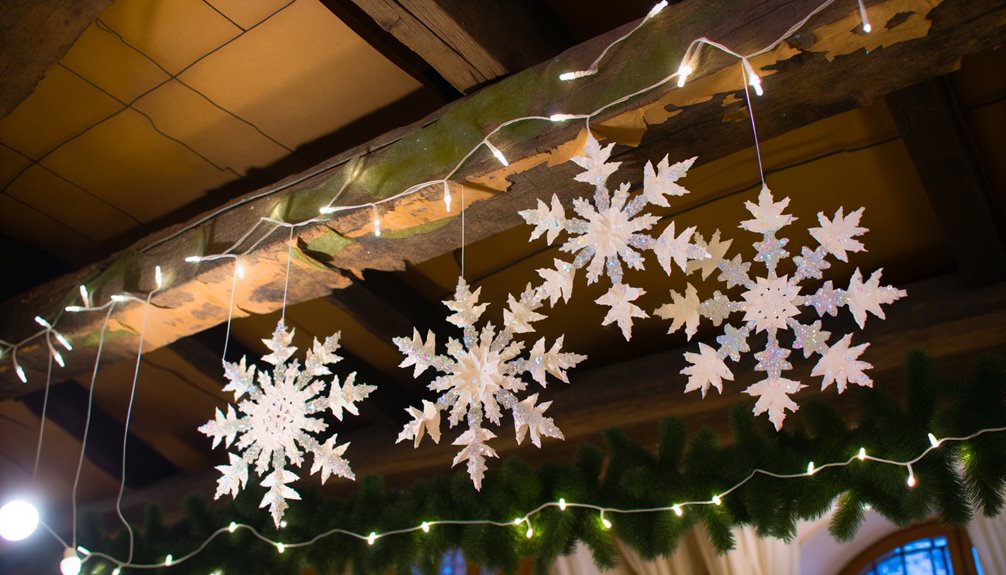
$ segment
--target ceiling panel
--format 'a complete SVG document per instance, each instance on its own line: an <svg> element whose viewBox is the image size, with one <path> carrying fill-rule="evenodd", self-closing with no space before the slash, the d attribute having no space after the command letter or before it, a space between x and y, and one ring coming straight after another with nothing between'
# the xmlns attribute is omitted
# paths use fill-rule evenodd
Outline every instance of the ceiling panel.
<svg viewBox="0 0 1006 575"><path fill-rule="evenodd" d="M292 0L257 0L253 1L243 0L208 0L208 2L232 21L245 29L249 28L257 24L290 2Z"/></svg>
<svg viewBox="0 0 1006 575"><path fill-rule="evenodd" d="M5 194L0 194L0 228L6 236L10 236L52 255L65 262L75 266L81 266L91 262L105 253L103 249L85 236L55 219L15 198Z"/></svg>
<svg viewBox="0 0 1006 575"><path fill-rule="evenodd" d="M0 145L0 189L4 189L22 172L32 163L32 160L15 150L4 145Z"/></svg>
<svg viewBox="0 0 1006 575"><path fill-rule="evenodd" d="M202 56L239 35L242 31L202 0L174 0L157 2L146 0L118 0L103 13L100 19L127 42L154 60L172 74L176 74Z"/></svg>
<svg viewBox="0 0 1006 575"><path fill-rule="evenodd" d="M242 174L246 174L253 168L267 166L281 159L289 153L287 149L272 141L246 122L222 109L194 91L179 82L172 80L138 100L133 107L149 116L160 130L184 142L219 166L229 167Z"/></svg>
<svg viewBox="0 0 1006 575"><path fill-rule="evenodd" d="M130 102L142 94L168 79L168 74L139 52L129 47L111 32L101 29L98 24L93 24L82 34L71 49L61 61L62 65L97 85L103 90L122 102Z"/></svg>
<svg viewBox="0 0 1006 575"><path fill-rule="evenodd" d="M44 160L46 166L87 189L99 194L111 204L119 207L141 221L150 221L201 198L206 191L221 186L233 179L233 175L218 169L185 147L157 133L145 117L133 110L126 110L70 142Z"/></svg>
<svg viewBox="0 0 1006 575"><path fill-rule="evenodd" d="M111 97L65 69L57 65L50 68L32 95L21 103L9 116L0 121L0 142L9 146L34 159L38 159L68 139L121 109L121 105Z"/></svg>
<svg viewBox="0 0 1006 575"><path fill-rule="evenodd" d="M316 0L299 0L288 8L200 62L182 75L182 80L225 108L252 123L290 148L326 135L375 110L421 88L420 84L373 49Z"/></svg>

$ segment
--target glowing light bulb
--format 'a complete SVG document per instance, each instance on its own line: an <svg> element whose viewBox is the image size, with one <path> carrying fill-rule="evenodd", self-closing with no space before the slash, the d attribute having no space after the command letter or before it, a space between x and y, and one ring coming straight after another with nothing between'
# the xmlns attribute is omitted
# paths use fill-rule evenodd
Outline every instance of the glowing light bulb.
<svg viewBox="0 0 1006 575"><path fill-rule="evenodd" d="M862 26L862 28L863 32L868 34L872 31L872 27L869 22L864 22Z"/></svg>
<svg viewBox="0 0 1006 575"><path fill-rule="evenodd" d="M528 539L532 538L534 534L533 528L529 524L525 534Z"/></svg>
<svg viewBox="0 0 1006 575"><path fill-rule="evenodd" d="M121 569L120 567L116 567L112 572L112 574L110 575L120 575L121 573Z"/></svg>
<svg viewBox="0 0 1006 575"><path fill-rule="evenodd" d="M369 545L373 545L375 542L377 538L377 536L376 532L371 532L368 537L367 540Z"/></svg>
<svg viewBox="0 0 1006 575"><path fill-rule="evenodd" d="M58 343L62 346L68 351L72 351L73 349L72 345L69 342L62 334L53 330L52 333L56 339Z"/></svg>
<svg viewBox="0 0 1006 575"><path fill-rule="evenodd" d="M15 363L15 370L18 377L22 383L27 383L27 379L26 374L23 368L19 365Z"/></svg>
<svg viewBox="0 0 1006 575"><path fill-rule="evenodd" d="M232 533L236 531L237 527L237 525L235 522L231 522L228 527L228 531Z"/></svg>
<svg viewBox="0 0 1006 575"><path fill-rule="evenodd" d="M680 517L683 515L683 511L682 507L678 504L673 504L672 509L676 516Z"/></svg>
<svg viewBox="0 0 1006 575"><path fill-rule="evenodd" d="M448 183L445 180L443 183L444 190L443 199L445 206L445 211L450 214L451 210L452 199Z"/></svg>
<svg viewBox="0 0 1006 575"><path fill-rule="evenodd" d="M39 515L35 507L29 502L22 500L13 500L0 507L0 537L9 541L20 541L32 535L36 529L39 521Z"/></svg>
<svg viewBox="0 0 1006 575"><path fill-rule="evenodd" d="M321 208L320 207L319 211L321 214L325 214L325 215L334 213L337 211L335 207L329 206L325 206Z"/></svg>
<svg viewBox="0 0 1006 575"><path fill-rule="evenodd" d="M567 504L564 498L560 498L558 503L559 505L560 510L565 511Z"/></svg>
<svg viewBox="0 0 1006 575"><path fill-rule="evenodd" d="M712 498L712 503L718 506L721 505L721 499L719 495L714 495Z"/></svg>
<svg viewBox="0 0 1006 575"><path fill-rule="evenodd" d="M281 542L276 544L276 547L279 554L280 554L284 553L285 549L285 545Z"/></svg>
<svg viewBox="0 0 1006 575"><path fill-rule="evenodd" d="M185 258L185 261L189 263L198 263L202 261L202 257L198 256L189 256Z"/></svg>
<svg viewBox="0 0 1006 575"><path fill-rule="evenodd" d="M860 461L865 460L867 455L866 452L865 447L860 447L859 451L857 456Z"/></svg>
<svg viewBox="0 0 1006 575"><path fill-rule="evenodd" d="M513 520L513 524L516 525L520 525L525 520L522 518L518 517Z"/></svg>
<svg viewBox="0 0 1006 575"><path fill-rule="evenodd" d="M34 319L36 323L47 329L51 329L52 327L50 323L46 320L40 316L35 316Z"/></svg>
<svg viewBox="0 0 1006 575"><path fill-rule="evenodd" d="M87 288L83 285L79 285L79 291L81 296L82 302L85 306L90 306L90 299L89 294Z"/></svg>
<svg viewBox="0 0 1006 575"><path fill-rule="evenodd" d="M84 310L85 308L78 306L75 305L65 306L65 311L73 313L80 312Z"/></svg>
<svg viewBox="0 0 1006 575"><path fill-rule="evenodd" d="M611 522L605 517L603 511L602 511L600 520L602 525L605 529L610 529L612 526Z"/></svg>
<svg viewBox="0 0 1006 575"><path fill-rule="evenodd" d="M560 122L575 119L579 116L568 114L564 114L560 113L558 114L553 114L549 116L549 120L553 122Z"/></svg>
<svg viewBox="0 0 1006 575"><path fill-rule="evenodd" d="M653 6L646 16L647 19L652 17L656 15L660 12L666 7L668 3L666 0L662 0L662 1Z"/></svg>
<svg viewBox="0 0 1006 575"><path fill-rule="evenodd" d="M917 485L917 481L913 471L909 468L909 474L906 483L909 488L913 488Z"/></svg>
<svg viewBox="0 0 1006 575"><path fill-rule="evenodd" d="M928 433L928 438L932 446L932 447L936 448L940 446L941 445L941 441L936 438L934 434L930 433Z"/></svg>
<svg viewBox="0 0 1006 575"><path fill-rule="evenodd" d="M755 71L748 60L744 59L743 62L748 79L748 83L754 90L757 96L761 96L764 94L760 78Z"/></svg>
<svg viewBox="0 0 1006 575"><path fill-rule="evenodd" d="M91 554L90 550L83 546L78 546L77 549L78 552L86 556L87 556Z"/></svg>
<svg viewBox="0 0 1006 575"><path fill-rule="evenodd" d="M812 461L808 463L806 475L814 475L816 471L815 465L813 461Z"/></svg>
<svg viewBox="0 0 1006 575"><path fill-rule="evenodd" d="M376 204L372 204L373 215L374 236L380 237L381 233L381 227L378 209Z"/></svg>
<svg viewBox="0 0 1006 575"><path fill-rule="evenodd" d="M428 533L429 533L430 529L430 524L425 521L421 524L421 528L423 532Z"/></svg>
<svg viewBox="0 0 1006 575"><path fill-rule="evenodd" d="M161 267L158 264L155 268L155 283L157 288L160 289L163 285L163 275Z"/></svg>
<svg viewBox="0 0 1006 575"><path fill-rule="evenodd" d="M238 279L244 279L245 275L244 267L242 264L240 259L235 259L235 274Z"/></svg>
<svg viewBox="0 0 1006 575"><path fill-rule="evenodd" d="M685 62L682 62L678 69L677 76L677 86L680 88L684 86L689 75L691 75L694 71L691 65Z"/></svg>
<svg viewBox="0 0 1006 575"><path fill-rule="evenodd" d="M560 74L559 79L562 81L568 81L585 77L590 76L596 74L596 71L584 70L580 71L567 72Z"/></svg>
<svg viewBox="0 0 1006 575"><path fill-rule="evenodd" d="M285 520L281 520L280 524L279 525L280 528L286 528L288 524L287 523Z"/></svg>
<svg viewBox="0 0 1006 575"><path fill-rule="evenodd" d="M164 561L164 565L167 566L171 566L173 563L173 556L170 554L168 554L165 559Z"/></svg>
<svg viewBox="0 0 1006 575"><path fill-rule="evenodd" d="M64 575L78 575L81 568L81 561L74 550L71 548L66 548L63 558L60 563L60 572Z"/></svg>
<svg viewBox="0 0 1006 575"><path fill-rule="evenodd" d="M129 300L129 297L125 295L119 294L115 294L110 297L110 298L113 302L120 303L121 303L125 302Z"/></svg>
<svg viewBox="0 0 1006 575"><path fill-rule="evenodd" d="M509 163L506 158L500 150L490 142L487 140L485 140L485 144L491 152L495 157L504 167L509 166Z"/></svg>
<svg viewBox="0 0 1006 575"><path fill-rule="evenodd" d="M858 5L861 18L862 22L862 29L864 33L868 34L872 31L872 27L868 19L866 9L864 5L862 0L858 0Z"/></svg>
<svg viewBox="0 0 1006 575"><path fill-rule="evenodd" d="M63 358L59 352L55 349L51 349L51 354L56 363L61 367L65 367L65 362Z"/></svg>

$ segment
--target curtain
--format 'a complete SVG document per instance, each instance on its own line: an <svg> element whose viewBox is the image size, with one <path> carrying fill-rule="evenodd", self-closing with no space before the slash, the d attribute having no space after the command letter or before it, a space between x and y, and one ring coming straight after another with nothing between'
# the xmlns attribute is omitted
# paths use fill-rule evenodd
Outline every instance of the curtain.
<svg viewBox="0 0 1006 575"><path fill-rule="evenodd" d="M984 572L988 574L1001 573L1006 573L1006 512L1001 513L998 517L988 518L977 511L967 528L968 535L977 550Z"/></svg>

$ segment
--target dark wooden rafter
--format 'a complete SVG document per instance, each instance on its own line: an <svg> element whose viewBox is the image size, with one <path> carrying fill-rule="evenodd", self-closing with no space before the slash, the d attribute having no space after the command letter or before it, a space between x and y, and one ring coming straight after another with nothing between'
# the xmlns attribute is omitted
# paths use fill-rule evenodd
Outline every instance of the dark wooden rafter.
<svg viewBox="0 0 1006 575"><path fill-rule="evenodd" d="M5 0L0 7L0 64L0 118L4 118L31 94L50 66L58 62L82 34L114 0L53 0L42 2L35 0Z"/></svg>
<svg viewBox="0 0 1006 575"><path fill-rule="evenodd" d="M120 256L41 286L0 306L3 339L16 342L31 332L35 313L50 316L74 300L78 285L86 282L101 303L119 291L145 292L153 287L153 264L166 266L167 287L154 298L147 346L152 350L225 321L232 265L229 261L184 264L186 255L220 252L266 216L299 222L318 216L318 209L338 194L340 204L365 204L396 194L414 183L443 177L465 153L501 122L519 115L590 110L665 76L680 58L688 39L707 34L743 51L761 48L776 39L793 23L779 14L804 15L819 4L816 0L769 0L738 15L729 0L672 5L611 52L598 76L575 83L559 82L559 73L589 65L602 49L634 23L570 50L553 61L502 80L415 125L401 129L325 162L308 176L292 178L241 200L240 206L181 230L171 229L155 235ZM837 3L817 15L802 34L803 44L755 59L767 91L781 95L757 100L760 136L770 138L953 69L962 56L1006 43L1006 5L996 0L932 3L919 0L915 14L892 25L897 34L885 38L880 24L868 37L858 32L856 7ZM370 209L340 212L330 220L299 227L288 300L291 304L321 297L350 283L350 275L339 270L397 270L458 248L458 193L453 213L444 213L441 186L431 186L412 196L381 206L384 235L373 237ZM598 135L639 147L618 147L615 160L639 163L668 153L668 141L689 142L689 146L671 149L672 162L697 154L704 163L751 146L750 127L735 119L738 105L724 105L726 98L742 98L737 61L710 53L683 90L669 83L601 114L592 124ZM537 122L509 128L494 138L511 162L505 169L483 150L462 166L451 179L466 186L467 241L474 242L519 224L517 212L556 192L568 197L584 192L571 178L573 168L562 162L583 136L582 124ZM283 300L288 235L285 229L267 236L244 260L248 275L238 296L240 314L278 310ZM92 363L101 313L65 315L59 326L77 345L60 377L74 377ZM29 385L18 382L9 362L0 363L0 398L30 393L44 383L45 347L31 344L19 350L18 359L29 370ZM114 312L104 351L109 360L134 356L141 306L125 304ZM869 4L877 22L904 9L904 2L882 1ZM261 225L255 239L269 230Z"/></svg>
<svg viewBox="0 0 1006 575"><path fill-rule="evenodd" d="M179 469L149 444L131 432L127 433L120 420L95 404L91 406L90 420L85 455L90 462L112 477L118 478L122 475L123 456L122 449L124 436L128 436L125 485L130 488L142 487L179 473ZM78 440L82 441L87 418L88 390L73 380L51 386L45 413L46 418ZM20 399L40 418L45 400L43 391L38 391Z"/></svg>
<svg viewBox="0 0 1006 575"><path fill-rule="evenodd" d="M571 44L553 15L544 3L521 0L472 2L468 0L347 0L333 2L328 3L342 4L350 2L371 17L375 23L424 60L458 91L468 93L488 82L535 65L560 52Z"/></svg>
<svg viewBox="0 0 1006 575"><path fill-rule="evenodd" d="M430 302L408 285L389 272L368 271L363 280L354 280L346 287L332 292L326 299L342 310L373 335L390 345L393 338L410 336L414 328L424 333L428 330L440 331L448 325L441 307Z"/></svg>
<svg viewBox="0 0 1006 575"><path fill-rule="evenodd" d="M986 285L1006 278L1006 238L980 158L948 78L944 77L925 81L888 95L887 102L927 194L957 260L960 270L971 286Z"/></svg>

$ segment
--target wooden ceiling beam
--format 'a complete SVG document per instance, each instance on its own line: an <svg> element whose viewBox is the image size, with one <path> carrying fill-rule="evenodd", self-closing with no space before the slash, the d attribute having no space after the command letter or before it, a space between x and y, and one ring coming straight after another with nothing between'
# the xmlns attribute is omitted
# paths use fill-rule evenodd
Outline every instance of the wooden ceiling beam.
<svg viewBox="0 0 1006 575"><path fill-rule="evenodd" d="M115 0L49 0L42 2L35 0L5 0L0 7L0 64L0 119L4 118L32 93L49 68L60 60L73 45L77 39L101 14Z"/></svg>
<svg viewBox="0 0 1006 575"><path fill-rule="evenodd" d="M65 305L77 303L77 287L85 282L99 303L120 292L144 293L153 288L153 264L164 265L166 284L151 307L147 346L152 350L226 321L233 266L228 260L186 264L185 256L223 251L255 226L251 236L239 246L247 276L239 285L236 314L266 313L288 304L320 298L350 283L348 270L358 277L366 269L397 270L459 248L459 193L452 213L443 211L443 187L435 185L380 207L385 234L372 235L372 209L342 211L326 221L310 221L336 196L340 205L364 205L397 194L412 184L441 178L497 125L517 115L595 110L618 96L655 83L680 59L688 40L706 34L742 51L760 48L775 40L793 23L779 14L805 14L818 5L817 0L768 0L738 14L730 0L674 4L611 52L598 76L571 83L558 81L558 73L587 66L626 26L574 48L553 61L500 81L412 126L402 128L323 163L308 174L289 178L186 225L159 232L115 257L39 287L0 305L0 338L16 343L37 330L33 315L55 317ZM801 44L755 60L768 93L755 104L762 139L776 136L955 68L962 56L1006 43L1006 5L998 0L944 1L934 6L930 0L884 0L869 4L876 21L891 14L891 36L878 24L871 36L858 33L856 7L837 2L816 16L801 35ZM617 147L615 160L637 165L669 152L673 162L699 153L702 164L750 147L751 136L748 124L737 119L743 93L737 61L710 52L683 90L669 82L600 115L591 123L599 136L639 146ZM474 242L520 224L517 212L556 192L568 199L586 191L571 178L576 169L564 161L582 139L582 123L535 122L505 130L493 139L511 161L505 169L485 150L475 153L453 176L454 185L465 184L466 241ZM57 378L75 377L92 364L103 313L63 314L58 327L77 345ZM27 386L16 379L10 360L0 362L0 399L36 391L44 382L47 349L38 339L18 350L18 359L30 374ZM113 313L103 352L107 360L134 357L142 314L141 304L123 304ZM272 230L265 217L306 224L298 228L288 293L285 289L288 229ZM906 19L892 14L904 11L907 1L918 9ZM689 143L668 150L668 141Z"/></svg>
<svg viewBox="0 0 1006 575"><path fill-rule="evenodd" d="M514 72L536 65L560 52L571 44L555 17L543 3L521 0L474 2L467 0L347 0L369 15L377 25L421 57L459 92L468 93L482 85Z"/></svg>
<svg viewBox="0 0 1006 575"><path fill-rule="evenodd" d="M973 286L986 285L1006 278L1006 243L1000 217L996 212L992 192L985 174L981 159L948 78L942 77L925 81L887 95L887 102L935 213L942 227L964 277Z"/></svg>

